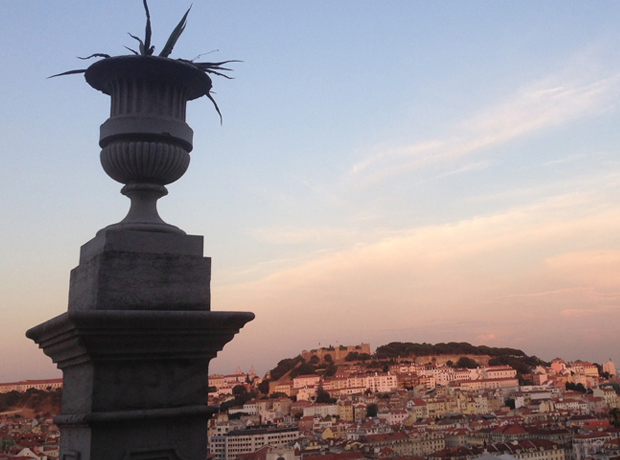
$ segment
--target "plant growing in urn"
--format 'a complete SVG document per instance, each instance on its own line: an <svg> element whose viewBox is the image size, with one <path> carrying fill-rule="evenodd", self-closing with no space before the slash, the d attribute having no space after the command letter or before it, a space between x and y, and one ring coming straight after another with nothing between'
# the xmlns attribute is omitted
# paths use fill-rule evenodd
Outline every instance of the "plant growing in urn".
<svg viewBox="0 0 620 460"><path fill-rule="evenodd" d="M187 101L206 96L211 100L221 119L219 107L211 95L212 81L209 74L232 78L222 72L232 70L222 66L235 60L219 62L196 62L189 60L168 58L185 27L191 6L171 34L159 55L154 55L154 47L151 43L151 29L150 14L146 0L143 0L147 20L144 40L130 34L139 44L139 51L128 48L133 54L113 57L100 52L83 59L102 58L85 69L70 70L53 76L84 73L86 81L94 88L112 97L110 118L100 127L101 164L106 173L113 179L124 184L121 193L131 198L131 205L128 215L119 223L107 227L101 231L128 230L185 233L178 228L166 223L159 217L156 207L157 200L167 194L166 185L179 179L188 168L193 147L193 131L185 122Z"/></svg>

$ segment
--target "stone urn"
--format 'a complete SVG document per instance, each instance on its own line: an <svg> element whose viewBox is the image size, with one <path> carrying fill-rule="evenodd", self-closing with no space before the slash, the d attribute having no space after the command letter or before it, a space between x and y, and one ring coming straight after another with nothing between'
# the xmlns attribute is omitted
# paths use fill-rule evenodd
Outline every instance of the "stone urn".
<svg viewBox="0 0 620 460"><path fill-rule="evenodd" d="M119 223L106 227L104 231L119 230L134 230L185 233L178 228L165 222L159 217L156 207L157 200L167 194L166 185L178 180L186 171L190 162L190 153L193 148L193 131L185 122L187 102L208 94L212 86L210 77L190 63L161 57L129 55L107 58L92 64L85 72L85 79L92 87L112 97L110 117L100 128L101 163L106 173L113 179L125 185L120 192L130 198L131 206L128 215Z"/></svg>
<svg viewBox="0 0 620 460"><path fill-rule="evenodd" d="M189 166L193 132L185 121L186 102L209 94L211 80L205 73L190 63L152 56L122 56L102 60L90 66L85 73L87 83L111 97L111 113L100 129L101 163L108 176L125 185L121 191L131 199L130 211L124 220L101 230L81 248L79 265L71 271L68 311L29 330L26 335L38 344L63 372L62 413L54 418L61 431L59 459L64 460L204 460L207 455L207 421L216 408L208 405L208 366L210 361L254 315L249 312L211 312L210 289L211 259L203 255L203 236L188 234L160 219L156 208L157 199L167 194L166 185L179 179Z"/></svg>

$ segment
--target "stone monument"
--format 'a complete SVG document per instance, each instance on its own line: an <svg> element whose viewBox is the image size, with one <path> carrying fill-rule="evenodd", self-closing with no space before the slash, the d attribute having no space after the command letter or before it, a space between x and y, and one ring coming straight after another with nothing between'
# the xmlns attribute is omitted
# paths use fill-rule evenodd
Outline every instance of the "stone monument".
<svg viewBox="0 0 620 460"><path fill-rule="evenodd" d="M156 201L167 193L165 185L180 178L188 168L193 132L185 121L186 102L208 94L212 83L206 72L190 62L152 55L149 21L145 55L106 57L85 69L86 82L111 97L111 116L100 128L101 161L106 174L123 184L122 193L130 198L131 206L127 218L102 230L81 248L79 265L71 272L68 311L27 331L27 336L36 342L63 372L62 413L54 419L61 431L60 460L205 460L207 445L206 423L214 409L207 404L209 362L254 314L245 312L210 312L210 258L203 257L203 237L188 234L158 217Z"/></svg>

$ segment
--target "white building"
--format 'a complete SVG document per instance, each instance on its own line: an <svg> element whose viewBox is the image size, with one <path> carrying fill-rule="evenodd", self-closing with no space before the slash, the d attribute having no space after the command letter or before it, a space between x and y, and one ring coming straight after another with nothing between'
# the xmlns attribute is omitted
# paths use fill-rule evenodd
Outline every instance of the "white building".
<svg viewBox="0 0 620 460"><path fill-rule="evenodd" d="M494 379L515 378L517 371L509 366L490 366L482 368L481 374L483 379Z"/></svg>
<svg viewBox="0 0 620 460"><path fill-rule="evenodd" d="M318 385L320 380L320 375L310 374L308 375L303 375L293 378L293 388L296 389L303 388L307 386L313 386Z"/></svg>
<svg viewBox="0 0 620 460"><path fill-rule="evenodd" d="M234 430L221 435L210 436L209 449L214 460L233 460L240 454L254 452L260 448L267 445L277 448L286 447L294 442L299 436L299 432L297 428L284 428L266 427L254 427L242 430Z"/></svg>
<svg viewBox="0 0 620 460"><path fill-rule="evenodd" d="M317 417L335 416L338 415L338 405L329 405L320 403L310 405L303 408L303 415L304 417L308 416Z"/></svg>
<svg viewBox="0 0 620 460"><path fill-rule="evenodd" d="M366 377L366 388L373 392L389 392L394 390L398 388L397 376L387 373L376 373Z"/></svg>

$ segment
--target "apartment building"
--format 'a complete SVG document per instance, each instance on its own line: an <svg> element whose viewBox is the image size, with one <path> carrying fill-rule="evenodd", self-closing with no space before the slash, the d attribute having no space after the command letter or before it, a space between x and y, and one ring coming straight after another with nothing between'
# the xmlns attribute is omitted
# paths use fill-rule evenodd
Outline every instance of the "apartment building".
<svg viewBox="0 0 620 460"><path fill-rule="evenodd" d="M211 436L209 442L209 450L214 460L232 460L236 459L238 455L253 452L264 446L269 445L275 448L281 448L292 444L299 436L299 431L297 427L289 427L283 428L268 426L258 426L245 429L229 431L223 434Z"/></svg>

